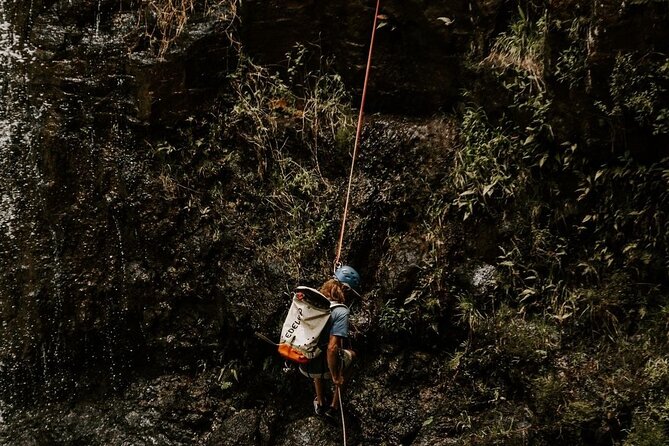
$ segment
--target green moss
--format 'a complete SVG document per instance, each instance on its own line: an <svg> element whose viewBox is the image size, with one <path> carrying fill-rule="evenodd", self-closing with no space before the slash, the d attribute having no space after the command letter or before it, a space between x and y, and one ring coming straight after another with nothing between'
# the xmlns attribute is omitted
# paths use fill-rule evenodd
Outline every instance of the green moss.
<svg viewBox="0 0 669 446"><path fill-rule="evenodd" d="M570 425L580 426L595 420L598 416L598 410L596 405L594 402L583 400L576 400L568 403L565 409L561 419L562 422Z"/></svg>
<svg viewBox="0 0 669 446"><path fill-rule="evenodd" d="M552 351L559 347L560 343L560 336L555 327L548 324L541 320L528 321L516 318L509 320L503 318L498 320L498 328L499 332L498 345L502 350L509 355L521 358L540 360L544 358Z"/></svg>
<svg viewBox="0 0 669 446"><path fill-rule="evenodd" d="M536 378L532 381L532 386L533 390L532 395L534 401L534 405L538 413L544 416L552 418L556 416L558 408L563 405L566 397L565 392L567 385L564 378L551 373L546 375L540 376Z"/></svg>
<svg viewBox="0 0 669 446"><path fill-rule="evenodd" d="M640 416L636 416L631 431L623 443L623 446L655 446L664 445L669 443L669 437L666 431L665 425L662 423L644 418Z"/></svg>

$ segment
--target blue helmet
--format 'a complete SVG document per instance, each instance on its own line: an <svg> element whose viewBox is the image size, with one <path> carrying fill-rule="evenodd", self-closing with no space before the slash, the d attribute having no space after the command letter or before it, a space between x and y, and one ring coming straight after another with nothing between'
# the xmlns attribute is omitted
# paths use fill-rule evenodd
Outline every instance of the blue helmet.
<svg viewBox="0 0 669 446"><path fill-rule="evenodd" d="M337 268L335 272L335 276L337 280L348 285L353 289L357 289L360 283L360 276L356 270L349 266L344 265Z"/></svg>

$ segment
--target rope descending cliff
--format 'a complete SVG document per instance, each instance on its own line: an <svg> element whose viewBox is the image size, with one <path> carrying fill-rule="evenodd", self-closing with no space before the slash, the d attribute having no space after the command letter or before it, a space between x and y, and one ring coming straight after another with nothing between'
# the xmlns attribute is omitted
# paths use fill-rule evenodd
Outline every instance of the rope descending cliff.
<svg viewBox="0 0 669 446"><path fill-rule="evenodd" d="M352 186L353 175L355 163L359 148L361 132L364 119L364 108L365 104L372 59L375 38L380 7L380 0L377 0L371 35L370 43L364 81L355 139L350 170L347 190L342 219L341 227L336 256L334 263L334 269L341 265L341 256L344 239Z"/></svg>

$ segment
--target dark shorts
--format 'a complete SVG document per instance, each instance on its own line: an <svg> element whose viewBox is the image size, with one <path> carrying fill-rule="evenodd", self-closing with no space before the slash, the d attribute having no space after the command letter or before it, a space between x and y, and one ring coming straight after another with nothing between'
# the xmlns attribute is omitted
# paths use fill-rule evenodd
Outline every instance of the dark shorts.
<svg viewBox="0 0 669 446"><path fill-rule="evenodd" d="M327 363L327 353L324 352L317 357L313 359L306 364L299 366L300 372L307 377L312 378L331 379L329 369ZM353 360L353 352L350 350L342 350L344 363L343 364L344 369L348 368L351 364Z"/></svg>

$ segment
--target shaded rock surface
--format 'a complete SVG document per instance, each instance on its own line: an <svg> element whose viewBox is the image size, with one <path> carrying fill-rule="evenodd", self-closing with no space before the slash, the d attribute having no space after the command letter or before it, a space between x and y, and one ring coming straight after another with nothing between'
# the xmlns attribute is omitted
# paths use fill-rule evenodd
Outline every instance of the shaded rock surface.
<svg viewBox="0 0 669 446"><path fill-rule="evenodd" d="M321 446L333 446L342 444L342 434L340 426L315 417L309 417L302 420L296 421L286 426L284 439L277 444L283 446L287 446L293 444L311 444ZM349 438L348 441L353 440Z"/></svg>

